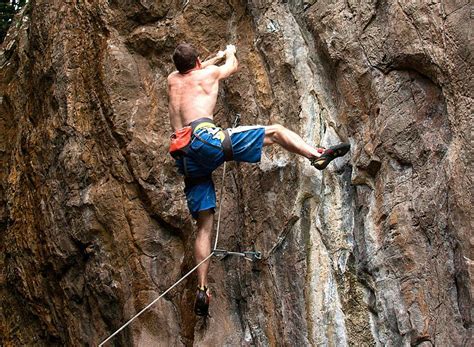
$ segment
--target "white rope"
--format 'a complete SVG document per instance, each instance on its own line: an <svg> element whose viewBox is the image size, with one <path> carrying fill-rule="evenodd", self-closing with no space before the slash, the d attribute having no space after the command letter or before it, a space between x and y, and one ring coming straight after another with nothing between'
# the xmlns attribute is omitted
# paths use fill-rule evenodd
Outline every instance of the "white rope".
<svg viewBox="0 0 474 347"><path fill-rule="evenodd" d="M209 255L192 269L185 275L174 284L170 287L157 298L130 319L123 325L99 345L99 347L103 346L104 344L116 335L126 327L134 320L159 300L172 289L193 272L202 264L214 255L214 250ZM218 210L218 216L215 241L213 250L216 249L219 235L220 223L221 214L224 189L224 182L226 170L226 162L224 162L223 171L222 182L220 192L220 198Z"/></svg>
<svg viewBox="0 0 474 347"><path fill-rule="evenodd" d="M157 298L154 300L148 305L123 325L99 345L99 347L103 346L104 344L121 331L139 316L154 304L172 289L188 276L194 271L202 264L215 254L212 251L207 257L198 264L178 281L170 287Z"/></svg>
<svg viewBox="0 0 474 347"><path fill-rule="evenodd" d="M217 225L216 230L216 236L214 245L213 250L217 248L217 244L219 235L220 225L220 220L222 207L222 203L224 198L224 190L225 182L226 166L227 162L225 161L223 165L223 170L221 186L220 192L219 196L220 196ZM238 124L240 120L240 114L236 114L233 125L234 129Z"/></svg>
<svg viewBox="0 0 474 347"><path fill-rule="evenodd" d="M228 162L224 162L223 168L223 172L221 185L220 194L219 193L220 199L219 204L218 215L216 231L215 243L214 244L213 250L217 248L217 244L219 235L220 225L221 213L222 207L222 203L224 196L223 197L224 189L224 182L226 170L226 163Z"/></svg>

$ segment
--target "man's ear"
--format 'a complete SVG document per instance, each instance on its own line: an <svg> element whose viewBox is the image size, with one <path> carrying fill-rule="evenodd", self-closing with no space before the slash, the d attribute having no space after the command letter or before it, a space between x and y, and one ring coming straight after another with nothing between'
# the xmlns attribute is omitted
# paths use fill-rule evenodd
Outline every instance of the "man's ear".
<svg viewBox="0 0 474 347"><path fill-rule="evenodd" d="M201 68L201 63L202 65L201 59L198 57L196 60L196 66L197 68Z"/></svg>

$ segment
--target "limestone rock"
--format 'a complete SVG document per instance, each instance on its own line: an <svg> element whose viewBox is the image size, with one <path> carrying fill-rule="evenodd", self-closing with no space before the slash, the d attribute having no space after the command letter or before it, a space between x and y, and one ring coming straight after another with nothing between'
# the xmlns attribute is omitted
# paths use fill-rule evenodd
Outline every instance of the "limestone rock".
<svg viewBox="0 0 474 347"><path fill-rule="evenodd" d="M300 133L310 144L326 146L345 140L352 144L351 154L334 162L323 172L316 171L307 161L277 148L266 148L260 165L230 163L223 183L220 169L214 174L217 188L225 183L220 249L263 251L263 261L252 263L236 258L213 259L211 267L212 318L205 323L192 313L196 281L192 275L115 337L112 343L125 346L214 345L310 345L459 346L472 344L472 273L470 129L473 82L471 33L472 7L469 1L262 1L48 1L31 1L18 17L0 51L0 159L1 329L2 345L97 345L193 267L192 250L194 227L186 207L182 182L167 151L170 127L168 118L166 76L174 69L170 58L176 45L184 40L196 45L204 59L231 42L238 47L239 72L221 84L215 120L223 126L230 126L236 113L242 114L241 124L280 123Z"/></svg>

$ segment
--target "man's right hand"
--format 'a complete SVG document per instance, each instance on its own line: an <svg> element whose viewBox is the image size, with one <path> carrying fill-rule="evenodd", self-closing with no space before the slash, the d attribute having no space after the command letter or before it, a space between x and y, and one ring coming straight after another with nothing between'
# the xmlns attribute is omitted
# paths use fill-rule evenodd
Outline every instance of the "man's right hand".
<svg viewBox="0 0 474 347"><path fill-rule="evenodd" d="M234 54L236 53L236 49L235 45L229 44L231 45L227 45L225 52L226 52L226 56L228 54Z"/></svg>
<svg viewBox="0 0 474 347"><path fill-rule="evenodd" d="M219 80L222 79L229 77L232 74L237 71L238 65L237 57L235 55L236 51L236 47L234 45L230 44L228 44L224 52L225 54L225 64L221 66L218 67L219 76L218 77Z"/></svg>

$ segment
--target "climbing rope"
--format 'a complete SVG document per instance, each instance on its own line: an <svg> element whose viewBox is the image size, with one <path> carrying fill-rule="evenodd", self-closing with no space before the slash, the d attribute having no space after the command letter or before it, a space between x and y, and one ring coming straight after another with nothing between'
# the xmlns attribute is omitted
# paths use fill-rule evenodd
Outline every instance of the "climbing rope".
<svg viewBox="0 0 474 347"><path fill-rule="evenodd" d="M206 261L211 257L212 257L214 253L212 251L207 257L198 264L191 270L175 283L164 292L157 298L130 319L111 335L98 346L100 347L104 345L104 344L116 335L126 327L134 320L159 300L172 289L187 277L193 272L202 264Z"/></svg>
<svg viewBox="0 0 474 347"><path fill-rule="evenodd" d="M224 162L223 169L222 181L219 195L220 197L218 212L217 224L216 229L216 235L213 250L217 248L218 236L219 238L220 222L221 216L222 204L224 189L224 182L226 170L226 166L227 162Z"/></svg>
<svg viewBox="0 0 474 347"><path fill-rule="evenodd" d="M200 262L192 269L170 287L158 297L130 319L105 340L99 344L99 347L103 346L105 343L111 339L131 323L159 300L192 273L201 265L214 255L217 248L218 239L219 235L221 214L222 207L222 203L224 196L224 191L226 168L226 162L224 162L223 167L222 182L220 192L220 198L218 206L218 216L216 230L216 235L213 250L207 257ZM238 113L234 121L234 127L237 126L240 116Z"/></svg>
<svg viewBox="0 0 474 347"><path fill-rule="evenodd" d="M99 345L99 347L103 346L105 343L111 339L126 327L133 321L159 300L181 282L192 273L201 265L214 255L214 250L213 250L207 257L200 262L192 269L170 287L158 297L149 304L134 316L130 319ZM221 197L219 202L218 213L218 218L216 230L216 236L214 245L214 249L215 249L217 245L219 233L221 210L221 204L223 196L222 195L223 191L223 187L221 187L220 196ZM224 162L223 173L223 177L225 176L226 166ZM221 185L224 186L224 180Z"/></svg>
<svg viewBox="0 0 474 347"><path fill-rule="evenodd" d="M227 162L224 162L223 166L222 183L221 181L220 195L219 193L220 198L218 212L218 216L216 230L216 234L215 241L213 249L214 251L217 247L218 237L219 237L220 223L222 206L222 202L224 197L225 176L226 172L226 166ZM233 127L234 128L237 126L240 121L240 114L236 114L236 116L234 120ZM213 250L212 255L214 252Z"/></svg>
<svg viewBox="0 0 474 347"><path fill-rule="evenodd" d="M192 273L201 265L214 255L214 250L207 256L207 257L200 262L192 269L170 287L158 297L149 304L134 316L130 319L99 345L99 347L103 346L105 343L111 339L126 327L138 317L170 291ZM215 241L213 250L216 249L219 235L220 221L222 205L223 195L224 180L226 168L226 163L224 163L223 170L223 178L220 193L220 199L218 209L218 216Z"/></svg>

